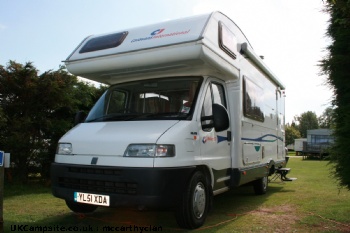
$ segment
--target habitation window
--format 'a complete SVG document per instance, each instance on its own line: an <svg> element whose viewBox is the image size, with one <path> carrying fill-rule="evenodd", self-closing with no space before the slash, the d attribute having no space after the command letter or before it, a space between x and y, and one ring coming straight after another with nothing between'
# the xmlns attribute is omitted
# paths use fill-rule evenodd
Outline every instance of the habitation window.
<svg viewBox="0 0 350 233"><path fill-rule="evenodd" d="M244 76L243 87L243 106L244 116L254 120L264 122L265 118L264 117L262 96L264 95L262 88L257 85L245 77Z"/></svg>
<svg viewBox="0 0 350 233"><path fill-rule="evenodd" d="M227 27L221 22L219 22L219 44L220 48L224 51L234 59L236 59L237 49L237 40L235 35L230 31L228 27Z"/></svg>
<svg viewBox="0 0 350 233"><path fill-rule="evenodd" d="M79 52L79 53L83 53L96 51L101 50L112 48L119 46L124 40L128 33L129 32L124 32L111 34L90 39L87 42L82 48Z"/></svg>
<svg viewBox="0 0 350 233"><path fill-rule="evenodd" d="M333 143L334 140L332 136L330 135L311 135L311 143L314 144L328 144Z"/></svg>

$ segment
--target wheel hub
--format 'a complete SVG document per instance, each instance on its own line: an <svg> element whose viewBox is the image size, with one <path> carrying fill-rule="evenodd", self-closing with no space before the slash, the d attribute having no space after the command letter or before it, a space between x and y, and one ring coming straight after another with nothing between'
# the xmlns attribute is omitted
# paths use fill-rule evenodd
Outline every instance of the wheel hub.
<svg viewBox="0 0 350 233"><path fill-rule="evenodd" d="M267 176L262 179L263 187L265 190L267 188L268 182L268 177Z"/></svg>
<svg viewBox="0 0 350 233"><path fill-rule="evenodd" d="M205 189L203 183L199 182L196 186L194 190L193 197L193 212L196 218L198 219L202 217L205 211L205 207L206 199Z"/></svg>

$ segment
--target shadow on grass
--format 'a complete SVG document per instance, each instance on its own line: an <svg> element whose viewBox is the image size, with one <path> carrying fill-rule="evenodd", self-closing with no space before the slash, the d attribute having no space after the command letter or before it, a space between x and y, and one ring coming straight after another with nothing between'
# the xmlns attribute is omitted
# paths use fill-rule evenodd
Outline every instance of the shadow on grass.
<svg viewBox="0 0 350 233"><path fill-rule="evenodd" d="M13 222L9 221L5 222L5 232L17 232L21 230L26 230L29 232L44 232L44 228L48 232L62 232L64 230L68 232L116 232L120 231L129 232L188 232L187 230L181 229L177 225L173 211L155 210L149 210L141 211L131 208L99 208L94 213L88 214L76 214L69 211L59 214L53 217L47 217L40 221L32 222ZM274 186L270 187L265 195L255 195L251 186L246 186L235 189L215 197L214 200L213 210L209 213L206 223L200 230L203 232L209 232L220 229L225 223L234 221L237 217L250 211L258 209L274 193L283 191L283 186Z"/></svg>
<svg viewBox="0 0 350 233"><path fill-rule="evenodd" d="M36 194L51 193L51 187L49 186L45 186L41 184L40 183L27 185L28 184L6 183L4 189L4 200L17 196L28 195L32 194Z"/></svg>

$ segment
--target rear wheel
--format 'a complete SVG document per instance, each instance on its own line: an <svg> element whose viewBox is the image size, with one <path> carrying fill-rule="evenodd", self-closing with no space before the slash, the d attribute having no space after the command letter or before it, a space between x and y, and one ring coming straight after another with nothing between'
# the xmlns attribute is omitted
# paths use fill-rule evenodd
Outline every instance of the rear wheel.
<svg viewBox="0 0 350 233"><path fill-rule="evenodd" d="M69 201L66 200L66 204L70 210L71 210L76 213L89 213L94 212L97 208L97 206L93 205L83 204L75 202Z"/></svg>
<svg viewBox="0 0 350 233"><path fill-rule="evenodd" d="M254 181L253 185L255 193L255 194L260 195L265 194L267 192L268 182L268 176L264 176L266 177L263 177L255 181Z"/></svg>
<svg viewBox="0 0 350 233"><path fill-rule="evenodd" d="M183 195L180 205L177 210L176 217L178 224L182 227L190 229L194 229L199 227L203 225L207 216L210 200L210 194L207 180L204 174L200 171L196 171L191 178Z"/></svg>

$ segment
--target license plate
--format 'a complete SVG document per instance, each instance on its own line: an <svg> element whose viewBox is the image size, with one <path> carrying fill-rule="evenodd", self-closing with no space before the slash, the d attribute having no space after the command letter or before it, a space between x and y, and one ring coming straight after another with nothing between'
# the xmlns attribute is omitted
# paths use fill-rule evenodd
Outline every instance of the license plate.
<svg viewBox="0 0 350 233"><path fill-rule="evenodd" d="M86 193L78 192L74 192L74 201L80 203L90 204L104 206L109 206L110 204L110 197L107 195L103 195Z"/></svg>

